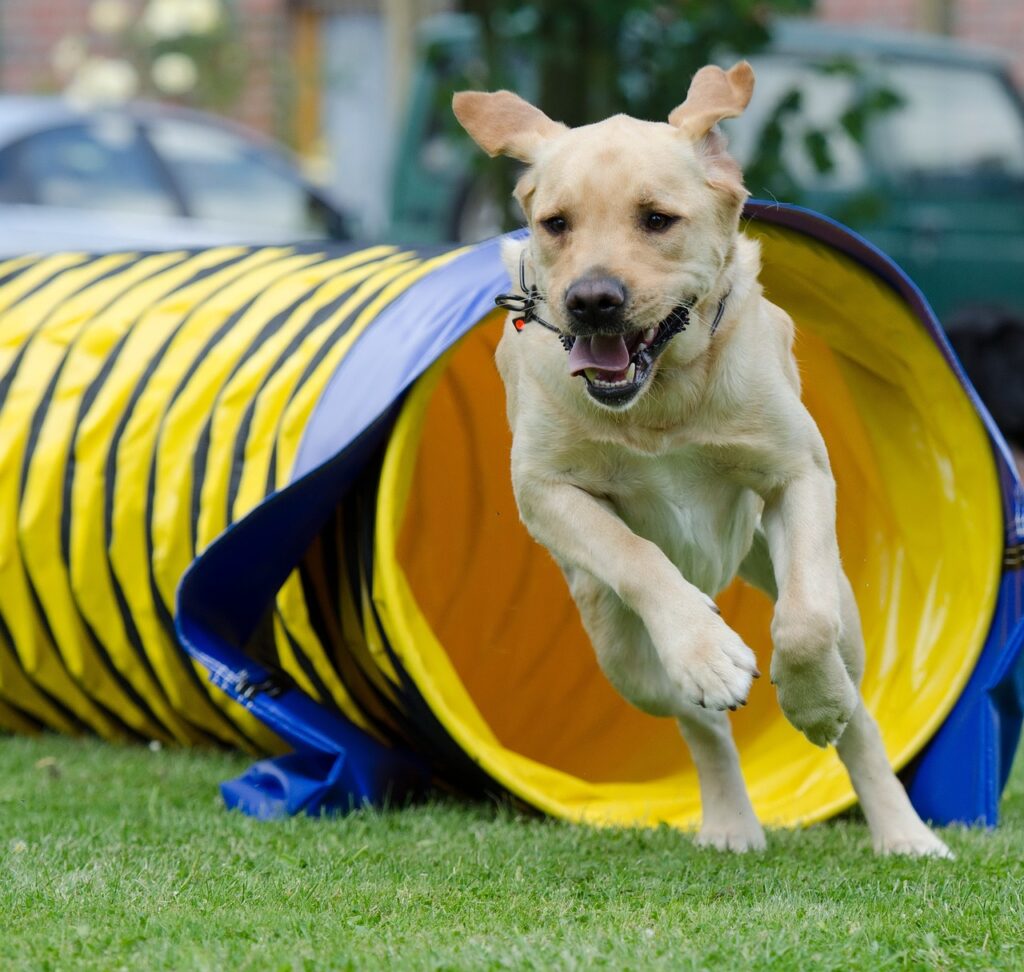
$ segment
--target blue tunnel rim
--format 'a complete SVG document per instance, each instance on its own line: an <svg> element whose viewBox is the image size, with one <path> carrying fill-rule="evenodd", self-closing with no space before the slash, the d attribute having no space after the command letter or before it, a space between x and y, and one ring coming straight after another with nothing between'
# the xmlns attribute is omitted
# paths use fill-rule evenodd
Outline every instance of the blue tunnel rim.
<svg viewBox="0 0 1024 972"><path fill-rule="evenodd" d="M245 534L251 546L254 530L287 516L310 481L323 480L336 506L354 478L344 469L347 461L365 459L369 442L382 443L408 389L434 361L494 309L493 295L509 284L499 251L503 239L523 239L524 229L461 250L388 304L352 348L326 384L305 428L288 485L273 493L245 517L230 526L193 561L178 584L175 629L185 650L209 669L211 680L248 708L295 747L330 751L350 747L352 760L358 764L362 731L296 690L272 694L258 689L271 675L242 652L244 620L237 612L253 614L252 598L234 599L234 617L204 595L202 582L211 578L210 563L230 564L232 549ZM918 781L927 776L929 757L944 735L953 735L955 752L977 758L980 737L987 739L982 755L994 763L992 733L1017 741L1020 730L1020 705L1024 687L1013 687L1024 649L1024 571L1009 570L1004 560L996 611L968 684L949 716L912 764L911 797ZM993 449L1003 503L1007 548L1024 540L1024 492L1001 434L968 379L922 292L895 262L867 240L831 218L797 206L754 200L747 203L742 218L797 231L842 253L869 269L903 298L932 337L980 416ZM390 383L377 381L355 414L336 410L351 392L349 377L379 348L392 345L397 334L403 338L399 372ZM995 824L999 794L1010 767L986 765L983 782L972 795L973 819ZM363 759L410 760L411 774L422 781L423 768L412 754L401 754L368 737ZM1000 726L993 730L984 724L985 710L999 692L1013 691L1018 712L1002 706ZM420 330L437 327L419 344L409 347L408 321L416 321ZM963 725L977 720L968 745L962 745ZM934 819L969 819L964 813L951 816L940 806ZM298 558L276 570L282 584ZM261 609L271 600L279 585L266 590ZM222 593L227 589L217 580L211 590ZM453 299L452 276L459 282ZM363 777L375 775L364 767Z"/></svg>

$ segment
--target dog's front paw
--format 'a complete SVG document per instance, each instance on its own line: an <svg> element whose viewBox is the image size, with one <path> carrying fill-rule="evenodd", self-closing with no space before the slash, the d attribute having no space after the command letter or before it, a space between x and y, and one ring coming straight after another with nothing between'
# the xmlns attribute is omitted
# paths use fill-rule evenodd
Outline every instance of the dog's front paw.
<svg viewBox="0 0 1024 972"><path fill-rule="evenodd" d="M922 823L918 824L909 830L898 830L880 836L875 842L875 852L886 857L890 855L916 857L931 857L952 860L956 857L943 841Z"/></svg>
<svg viewBox="0 0 1024 972"><path fill-rule="evenodd" d="M678 643L659 650L663 664L678 694L685 701L710 709L720 710L729 709L734 710L747 702L753 678L759 677L755 655L738 635L719 619L712 616Z"/></svg>
<svg viewBox="0 0 1024 972"><path fill-rule="evenodd" d="M836 649L829 648L813 661L802 657L794 661L778 648L774 653L771 666L771 675L782 711L791 724L803 733L815 745L823 747L835 744L841 737L858 704L858 693Z"/></svg>
<svg viewBox="0 0 1024 972"><path fill-rule="evenodd" d="M780 599L772 623L773 655L771 665L771 678L776 687L780 707L790 723L816 745L825 747L838 741L858 705L858 693L839 653L840 622L838 613L819 611L802 604L788 605Z"/></svg>

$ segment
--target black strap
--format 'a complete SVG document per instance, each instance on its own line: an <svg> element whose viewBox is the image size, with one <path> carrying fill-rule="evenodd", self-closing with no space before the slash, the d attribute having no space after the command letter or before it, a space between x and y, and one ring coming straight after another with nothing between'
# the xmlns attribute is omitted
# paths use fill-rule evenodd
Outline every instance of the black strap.
<svg viewBox="0 0 1024 972"><path fill-rule="evenodd" d="M540 291L532 284L528 286L526 282L524 249L520 252L519 271L519 281L520 293L505 293L497 295L494 299L495 305L514 314L513 326L521 333L527 323L535 322L556 334L567 352L572 348L575 338L540 317L535 310L541 299ZM672 311L671 315L675 320L664 337L670 338L686 329L689 323L689 312L697 302L694 298ZM726 302L732 290L725 293L719 302L715 317L711 326L711 333L713 337L723 317Z"/></svg>
<svg viewBox="0 0 1024 972"><path fill-rule="evenodd" d="M513 320L513 325L520 333L528 322L534 321L558 335L566 351L571 350L574 338L543 319L536 313L536 307L542 297L534 284L527 287L525 273L525 249L520 253L519 274L520 294L499 294L494 299L496 305L517 315Z"/></svg>

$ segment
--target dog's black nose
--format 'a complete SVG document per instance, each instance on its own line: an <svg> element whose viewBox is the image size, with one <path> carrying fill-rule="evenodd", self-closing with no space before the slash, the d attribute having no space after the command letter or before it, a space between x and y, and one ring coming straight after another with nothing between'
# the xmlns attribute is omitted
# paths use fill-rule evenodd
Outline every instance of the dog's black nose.
<svg viewBox="0 0 1024 972"><path fill-rule="evenodd" d="M569 287L565 296L565 306L574 322L588 332L614 330L621 324L623 309L626 299L626 290L621 281L609 276L588 276L578 280Z"/></svg>

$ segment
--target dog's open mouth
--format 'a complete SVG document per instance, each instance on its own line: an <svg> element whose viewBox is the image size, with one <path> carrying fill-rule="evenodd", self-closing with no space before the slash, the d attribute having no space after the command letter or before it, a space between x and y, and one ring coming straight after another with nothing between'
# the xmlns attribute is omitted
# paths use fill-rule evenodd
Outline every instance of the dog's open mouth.
<svg viewBox="0 0 1024 972"><path fill-rule="evenodd" d="M602 334L575 337L569 356L569 366L572 376L584 376L588 393L596 400L606 405L621 406L631 401L651 376L654 362L675 335L685 329L688 321L687 307L679 306L657 326L644 330L637 329L619 334Z"/></svg>

